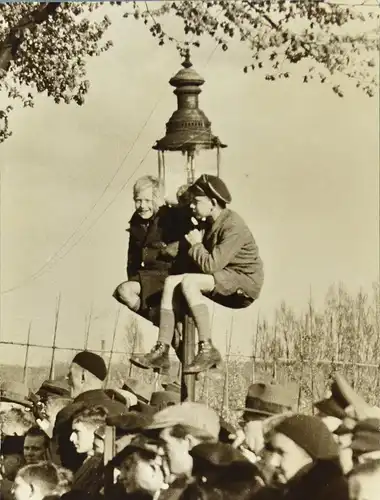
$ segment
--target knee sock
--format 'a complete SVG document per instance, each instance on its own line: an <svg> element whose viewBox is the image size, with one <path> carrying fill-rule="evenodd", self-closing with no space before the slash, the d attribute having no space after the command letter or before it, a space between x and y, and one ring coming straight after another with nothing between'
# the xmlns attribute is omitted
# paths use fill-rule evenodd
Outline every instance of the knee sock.
<svg viewBox="0 0 380 500"><path fill-rule="evenodd" d="M198 332L198 338L199 342L207 340L211 338L211 332L209 318L209 313L208 308L206 304L200 304L191 307L191 309Z"/></svg>
<svg viewBox="0 0 380 500"><path fill-rule="evenodd" d="M165 309L161 309L160 314L160 319L159 332L158 341L164 344L171 345L174 333L175 321L175 316L173 310Z"/></svg>

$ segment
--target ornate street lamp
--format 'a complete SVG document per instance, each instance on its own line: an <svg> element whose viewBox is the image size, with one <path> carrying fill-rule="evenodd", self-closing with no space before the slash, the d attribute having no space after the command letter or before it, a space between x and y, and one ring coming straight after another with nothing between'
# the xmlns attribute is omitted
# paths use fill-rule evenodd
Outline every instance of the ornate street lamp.
<svg viewBox="0 0 380 500"><path fill-rule="evenodd" d="M158 176L165 183L165 152L180 152L187 157L187 183L192 184L195 179L195 154L202 150L216 150L216 170L218 177L220 172L220 149L226 147L217 136L212 135L211 123L205 114L199 107L199 96L201 88L205 81L193 68L190 58L189 50L187 50L184 62L182 64L183 68L168 82L175 88L174 93L177 97L177 109L172 115L166 125L166 135L157 141L153 148L158 151Z"/></svg>
<svg viewBox="0 0 380 500"><path fill-rule="evenodd" d="M220 176L221 149L226 147L217 136L212 135L211 123L205 114L199 107L199 97L201 86L206 82L193 68L190 58L190 53L187 49L182 69L168 81L175 88L174 93L177 97L177 109L172 115L166 125L166 135L157 141L153 147L158 153L158 176L164 186L166 181L165 152L180 152L188 158L186 162L187 184L191 185L195 180L195 155L202 150L216 150L216 174ZM195 326L191 317L185 314L183 324L183 356L182 363L189 364L193 361L195 354ZM182 399L195 400L195 375L182 375Z"/></svg>

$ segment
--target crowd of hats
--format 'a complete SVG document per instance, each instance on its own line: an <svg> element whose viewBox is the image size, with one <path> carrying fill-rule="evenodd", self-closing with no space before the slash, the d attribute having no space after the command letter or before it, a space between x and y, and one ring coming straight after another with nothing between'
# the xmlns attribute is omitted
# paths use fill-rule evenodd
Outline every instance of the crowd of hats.
<svg viewBox="0 0 380 500"><path fill-rule="evenodd" d="M107 428L112 428L115 441L125 438L126 445L114 453L110 464L117 469L131 455L138 451L154 458L160 445L158 437L163 430L178 427L190 433L196 430L196 436L202 436L201 443L189 451L194 463L193 474L199 476L207 475L208 484L220 484L228 477L234 477L236 481L248 481L260 468L253 469L253 464L260 464L261 451L250 445L249 428L259 423L263 437L263 451L269 437L276 433L285 436L306 453L313 462L340 462L342 449L349 449L352 455L352 466L345 470L341 463L344 474L348 475L357 462L380 459L380 409L367 403L342 375L338 373L331 378L329 395L314 403L314 416L297 413L299 387L295 382L284 385L259 381L248 386L244 405L234 409L241 417L240 430L224 419L213 409L202 403L189 401L181 402L181 387L178 381L165 382L158 391L137 378L128 377L119 385L107 384L103 391L106 397L121 404L124 410L117 414L109 415L101 426L96 429L94 436L104 441L107 433ZM36 401L43 402L56 398L70 398L71 391L67 380L63 378L56 380L45 380L35 394L31 393L23 383L12 381L0 381L0 405L9 404L31 414ZM91 352L81 352L74 357L73 362L100 381L107 380L107 370L103 359ZM1 434L1 455L22 454L23 446L23 436ZM259 480L265 485L266 474L263 470ZM7 412L0 408L0 413L5 418ZM237 444L242 434L242 441Z"/></svg>

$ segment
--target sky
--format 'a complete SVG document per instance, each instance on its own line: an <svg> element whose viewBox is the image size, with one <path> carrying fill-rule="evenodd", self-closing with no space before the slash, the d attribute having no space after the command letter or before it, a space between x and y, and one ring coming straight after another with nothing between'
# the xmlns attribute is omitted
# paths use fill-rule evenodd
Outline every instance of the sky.
<svg viewBox="0 0 380 500"><path fill-rule="evenodd" d="M25 342L31 322L31 343L51 345L57 296L62 295L57 336L57 346L80 349L84 344L87 316L93 309L88 348L99 349L102 338L110 349L118 305L112 297L113 290L125 277L128 222L133 210L132 185L140 175L157 173L157 157L151 146L165 134L165 123L176 108L176 100L168 81L182 66L174 46L158 47L141 23L121 18L121 11L112 11L113 24L107 36L114 41L114 48L89 63L88 71L91 87L84 106L55 104L43 95L37 96L35 108L16 110L12 116L13 137L0 146L1 179L1 341ZM200 98L200 105L212 123L213 133L229 146L222 153L221 175L233 194L231 208L243 216L257 241L265 268L265 283L259 300L247 310L235 312L217 306L213 310L213 338L221 351L225 348L228 331L232 328L231 352L249 354L257 316L273 319L276 308L284 301L298 312L305 309L311 293L317 307L322 307L325 295L331 285L343 283L352 295L361 289L368 292L379 276L379 95L371 99L348 83L344 99L336 97L329 86L316 83L303 84L299 77L301 68L291 68L293 78L269 84L260 74L244 73L242 69L250 60L249 50L237 42L225 53L212 40L206 39L192 54L193 67L206 79ZM168 194L185 181L184 160L181 154L167 155ZM116 349L123 349L123 335L132 315L122 307L117 326ZM2 345L0 358L12 363L22 361L25 351L21 348ZM208 152L197 159L197 173L215 172L216 156ZM141 320L146 348L156 340L156 329ZM50 351L34 348L30 356L31 364L46 363ZM58 356L69 360L71 351L62 351ZM168 29L178 30L175 21L167 23Z"/></svg>

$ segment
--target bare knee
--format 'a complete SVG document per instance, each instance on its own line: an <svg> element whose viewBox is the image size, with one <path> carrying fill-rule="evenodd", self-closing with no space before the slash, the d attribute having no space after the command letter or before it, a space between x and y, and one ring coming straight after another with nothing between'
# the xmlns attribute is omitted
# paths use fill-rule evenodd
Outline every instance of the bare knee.
<svg viewBox="0 0 380 500"><path fill-rule="evenodd" d="M202 294L207 292L211 292L214 288L215 284L214 279L212 275L186 274L183 277L181 284L182 294L187 298L194 296L198 296L198 294Z"/></svg>
<svg viewBox="0 0 380 500"><path fill-rule="evenodd" d="M164 293L173 293L175 289L182 279L182 275L180 278L178 275L172 275L174 276L169 276L165 279L164 288Z"/></svg>
<svg viewBox="0 0 380 500"><path fill-rule="evenodd" d="M185 274L181 282L181 288L184 295L186 296L194 292L195 291L200 291L200 289L198 285L196 280L194 279L194 275L189 274Z"/></svg>
<svg viewBox="0 0 380 500"><path fill-rule="evenodd" d="M123 282L116 288L113 294L113 297L120 302L130 307L135 306L137 300L138 300L140 293L140 287L139 283L133 282Z"/></svg>

